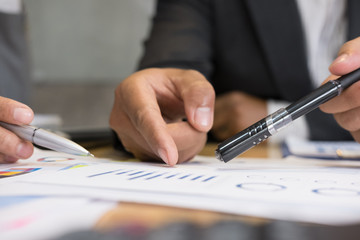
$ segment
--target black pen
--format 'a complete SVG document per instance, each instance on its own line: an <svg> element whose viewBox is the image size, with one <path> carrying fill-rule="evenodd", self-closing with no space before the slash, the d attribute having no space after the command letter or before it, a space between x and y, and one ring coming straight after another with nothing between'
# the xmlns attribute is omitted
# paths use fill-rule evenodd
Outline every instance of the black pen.
<svg viewBox="0 0 360 240"><path fill-rule="evenodd" d="M323 85L316 89L306 96L284 108L280 109L233 136L219 144L215 152L217 158L222 161L227 162L249 149L267 139L288 125L296 119L310 112L329 100L337 96L345 89L360 79L360 69L358 69L337 79L329 81Z"/></svg>

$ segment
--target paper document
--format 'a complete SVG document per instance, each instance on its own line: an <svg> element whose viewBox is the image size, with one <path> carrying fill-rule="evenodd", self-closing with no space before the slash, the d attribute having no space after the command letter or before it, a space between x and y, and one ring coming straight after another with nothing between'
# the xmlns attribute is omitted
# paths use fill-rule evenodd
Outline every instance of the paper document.
<svg viewBox="0 0 360 240"><path fill-rule="evenodd" d="M18 197L14 196L0 196L0 239L13 240L42 240L53 239L66 233L92 228L95 224L106 212L115 207L115 203L103 201L96 201L86 198L62 197L51 197L29 196Z"/></svg>
<svg viewBox="0 0 360 240"><path fill-rule="evenodd" d="M356 160L360 160L360 144L354 141L309 141L292 137L285 140L283 147L283 155L286 156L292 155L300 157L310 158L333 159L337 160L341 159Z"/></svg>
<svg viewBox="0 0 360 240"><path fill-rule="evenodd" d="M1 194L0 199L0 239L13 240L33 240L52 239L69 232L92 228L94 225L106 212L115 207L116 202L101 201L90 198L66 194L66 195L53 194L53 196L49 196L46 191L52 187L48 185L41 185L46 188L39 191L34 191L23 186L13 188L21 194ZM15 182L22 181L33 178L34 176L43 174L48 175L58 171L66 171L71 169L85 167L93 164L97 164L107 160L102 160L90 161L81 157L73 158L73 156L67 155L62 156L51 151L42 151L36 148L34 156L27 160L20 160L16 163L12 164L0 164L0 191L13 187Z"/></svg>
<svg viewBox="0 0 360 240"><path fill-rule="evenodd" d="M198 157L188 163L170 167L164 164L158 164L135 162L115 162L104 159L85 158L70 160L65 164L70 166L69 161L82 162L83 166L64 169L42 171L48 165L54 165L54 162L42 160L41 165L42 169L22 175L11 177L12 181L0 186L0 195L18 195L74 196L100 199L119 200L158 204L254 216L276 219L341 225L360 221L360 163L353 161L349 162L272 159L235 159L231 162L225 164L213 158ZM39 168L39 164L32 166L31 162L39 163L39 159L46 159L50 153L53 160L57 158L62 159L69 157L64 154L45 151L37 151L26 167L31 168ZM65 163L56 162L58 166Z"/></svg>

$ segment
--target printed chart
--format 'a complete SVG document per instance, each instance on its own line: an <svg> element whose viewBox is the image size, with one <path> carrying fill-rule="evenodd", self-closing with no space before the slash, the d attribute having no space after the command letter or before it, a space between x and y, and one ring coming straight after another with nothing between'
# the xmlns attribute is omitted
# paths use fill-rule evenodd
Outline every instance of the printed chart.
<svg viewBox="0 0 360 240"><path fill-rule="evenodd" d="M63 162L72 160L76 160L74 158L68 157L53 156L51 157L43 157L38 159L37 161L40 162Z"/></svg>
<svg viewBox="0 0 360 240"><path fill-rule="evenodd" d="M127 181L138 180L147 181L151 180L155 180L155 179L164 181L169 180L185 181L200 182L209 182L217 178L217 175L202 174L182 172L172 171L153 171L134 169L127 169L123 168L125 169L121 169L110 171L102 172L94 174L87 176L87 178L92 178L103 177L106 175L122 176L122 179Z"/></svg>
<svg viewBox="0 0 360 240"><path fill-rule="evenodd" d="M21 175L33 172L42 169L40 168L29 168L13 167L15 168L11 168L0 171L0 178L14 177L15 176Z"/></svg>
<svg viewBox="0 0 360 240"><path fill-rule="evenodd" d="M25 193L32 196L83 196L104 200L129 201L206 210L279 219L312 222L326 224L346 224L360 221L360 167L341 166L341 162L321 162L309 164L309 160L297 161L287 164L287 161L257 161L244 159L226 164L222 164L212 158L204 159L198 158L187 164L182 164L171 167L164 164L158 164L139 162L113 162L95 158L87 159L75 157L71 160L54 156L50 157L40 153L33 158L45 174L33 174L29 177L10 178L19 179L13 186L7 183L1 186L0 196L8 195L17 196ZM36 171L33 162L26 167L19 167L9 168L1 172L4 176ZM52 166L53 170L45 170Z"/></svg>

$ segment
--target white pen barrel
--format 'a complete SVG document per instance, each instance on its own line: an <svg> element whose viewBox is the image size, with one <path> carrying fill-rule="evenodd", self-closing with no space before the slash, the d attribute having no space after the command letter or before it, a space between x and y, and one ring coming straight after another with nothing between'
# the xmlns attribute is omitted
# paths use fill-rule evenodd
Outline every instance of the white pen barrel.
<svg viewBox="0 0 360 240"><path fill-rule="evenodd" d="M33 140L34 132L38 129L37 127L29 126L22 126L10 124L8 123L0 122L0 126L14 133L21 138L25 140L33 142Z"/></svg>
<svg viewBox="0 0 360 240"><path fill-rule="evenodd" d="M35 134L33 139L33 143L43 147L51 149L56 151L69 153L72 154L79 155L79 152L82 152L84 156L85 155L89 152L88 151L79 145L76 144L70 140L59 136L51 132L47 131L43 129L36 129Z"/></svg>
<svg viewBox="0 0 360 240"><path fill-rule="evenodd" d="M62 139L61 137L59 141L59 136L48 131L42 129L38 129L35 133L34 140L33 138L33 143L40 146L45 147L50 149L59 150L58 148L63 144L63 137ZM53 138L51 138L51 134L52 136L53 134Z"/></svg>
<svg viewBox="0 0 360 240"><path fill-rule="evenodd" d="M10 124L8 123L0 122L0 126L11 131L21 138L25 140L30 141L35 144L42 147L61 152L77 155L91 156L91 154L84 148L68 139L64 138L53 133L37 127L26 125L23 126Z"/></svg>

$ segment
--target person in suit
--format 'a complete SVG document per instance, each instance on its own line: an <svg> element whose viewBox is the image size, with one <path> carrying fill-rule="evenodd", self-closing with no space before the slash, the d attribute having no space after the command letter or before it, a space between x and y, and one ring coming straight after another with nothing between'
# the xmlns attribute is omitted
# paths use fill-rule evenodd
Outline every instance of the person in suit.
<svg viewBox="0 0 360 240"><path fill-rule="evenodd" d="M0 4L0 121L6 122L19 125L28 124L32 121L34 114L31 108L25 105L29 99L30 86L29 71L29 66L27 56L27 49L25 29L25 18L20 0L14 0L10 1L1 1ZM0 128L0 163L12 163L16 161L20 158L27 158L31 156L33 152L33 146L30 142L24 141L11 132L3 128Z"/></svg>
<svg viewBox="0 0 360 240"><path fill-rule="evenodd" d="M114 105L110 118L110 124L125 149L141 159L161 159L170 165L189 160L201 150L207 140L207 132L211 129L212 134L219 140L227 138L270 113L271 109L294 101L305 95L325 81L347 73L360 67L360 25L360 18L357 13L360 8L360 2L353 0L310 1L304 0L226 0L159 0L150 35L145 44L145 51L140 63L139 71L128 77L117 87ZM360 113L358 108L360 104L359 92L360 83L356 83L340 96L323 105L320 110L316 110L306 116L302 121L305 130L295 127L296 134L315 140L348 140L353 137L360 142Z"/></svg>

